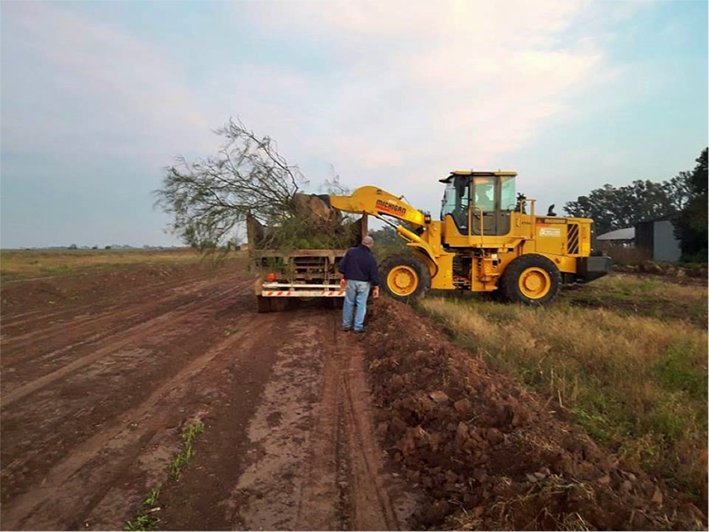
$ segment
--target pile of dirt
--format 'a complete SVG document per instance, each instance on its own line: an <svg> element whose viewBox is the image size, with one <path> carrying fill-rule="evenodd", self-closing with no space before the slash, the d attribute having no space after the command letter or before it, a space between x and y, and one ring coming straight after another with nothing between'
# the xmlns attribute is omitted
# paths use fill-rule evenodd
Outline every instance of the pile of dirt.
<svg viewBox="0 0 709 532"><path fill-rule="evenodd" d="M609 451L598 446L581 430L563 421L553 402L526 391L510 379L490 370L484 362L452 344L443 331L402 304L383 298L373 305L368 335L363 342L367 353L378 434L388 454L402 466L402 472L414 490L422 492L422 503L416 517L419 528L498 529L706 529L706 517L698 508L674 495L641 471L624 466Z"/></svg>

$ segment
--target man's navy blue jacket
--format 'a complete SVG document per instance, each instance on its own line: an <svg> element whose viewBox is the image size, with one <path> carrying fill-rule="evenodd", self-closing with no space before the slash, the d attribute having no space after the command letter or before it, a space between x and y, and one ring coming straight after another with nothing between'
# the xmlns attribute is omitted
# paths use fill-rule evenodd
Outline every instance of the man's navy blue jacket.
<svg viewBox="0 0 709 532"><path fill-rule="evenodd" d="M339 264L339 271L345 279L370 282L374 286L378 286L380 282L379 277L376 260L372 252L367 246L360 244L359 246L349 249L344 257Z"/></svg>

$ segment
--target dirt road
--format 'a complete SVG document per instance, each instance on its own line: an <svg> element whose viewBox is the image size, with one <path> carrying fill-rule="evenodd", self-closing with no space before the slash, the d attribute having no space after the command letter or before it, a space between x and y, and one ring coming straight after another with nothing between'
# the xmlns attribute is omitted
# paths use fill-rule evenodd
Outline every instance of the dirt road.
<svg viewBox="0 0 709 532"><path fill-rule="evenodd" d="M94 281L91 295L62 279L14 284L3 290L1 419L2 425L2 528L6 530L119 529L138 513L148 491L161 486L159 512L161 529L397 529L405 526L415 499L404 492L394 474L386 473L372 425L360 343L338 331L337 311L314 307L276 314L256 314L250 279L227 269L214 276L197 269L192 274L157 279L138 275L111 292L100 291L101 281ZM168 467L180 448L183 430L201 420L206 429L195 445L196 455L179 481L169 480ZM67 305L48 304L43 294L66 296ZM67 297L67 290L77 290L78 296ZM36 295L22 304L24 294Z"/></svg>

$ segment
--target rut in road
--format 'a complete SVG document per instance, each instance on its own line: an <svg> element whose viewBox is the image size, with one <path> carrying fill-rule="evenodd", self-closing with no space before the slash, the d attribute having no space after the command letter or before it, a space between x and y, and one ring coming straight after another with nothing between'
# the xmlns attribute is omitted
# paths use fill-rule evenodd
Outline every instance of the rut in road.
<svg viewBox="0 0 709 532"><path fill-rule="evenodd" d="M372 426L361 350L358 342L338 331L339 312L330 310L301 309L277 314L280 334L287 338L276 354L272 374L259 399L258 406L248 424L247 441L234 446L235 433L223 429L228 419L217 420L206 430L218 433L213 439L202 443L201 452L179 486L166 496L165 528L180 530L208 529L395 530L405 527L415 501L383 467L383 454L378 447ZM216 454L214 448L231 449L229 454Z"/></svg>
<svg viewBox="0 0 709 532"><path fill-rule="evenodd" d="M249 279L229 271L213 279L189 279L134 291L142 297L109 306L46 309L48 332L45 343L30 341L42 337L41 329L3 328L3 381L1 414L3 427L2 466L3 529L73 529L96 530L119 529L141 508L145 493L158 486L164 487L161 529L295 528L300 529L394 529L405 527L413 500L383 468L370 419L361 350L356 340L337 331L338 311L310 308L270 315L256 314ZM168 465L179 450L183 430L199 420L207 427L196 447L197 454L179 483L168 481ZM43 324L42 314L25 313L25 326Z"/></svg>
<svg viewBox="0 0 709 532"><path fill-rule="evenodd" d="M166 312L123 331L123 337L117 340L113 338L118 332L114 331L98 337L91 337L92 341L99 340L110 339L105 346L94 350L91 354L78 358L56 370L46 374L20 387L6 391L9 386L3 386L3 394L0 399L3 408L57 380L61 379L107 355L115 352L142 339L160 334L164 334L168 331L181 327L184 321L193 317L196 310L201 311L205 310L203 301L198 300L180 304L178 308ZM237 286L225 290L218 294L219 299L243 287ZM83 342L69 346L69 350L84 344ZM120 315L116 317L118 321L122 321L123 316ZM65 352L68 348L62 348L57 352ZM47 355L40 358L45 361Z"/></svg>
<svg viewBox="0 0 709 532"><path fill-rule="evenodd" d="M88 342L96 341L141 322L148 315L174 311L182 305L195 303L193 296L202 292L207 293L212 286L222 284L224 280L208 280L200 279L186 284L176 284L158 285L161 291L139 292L136 299L124 301L120 304L97 308L84 306L67 309L35 319L29 324L23 322L24 327L16 331L14 323L3 318L2 331L3 367L17 367L27 360L34 361L41 352L43 361L52 359L54 355ZM52 353L51 348L58 343L62 348Z"/></svg>
<svg viewBox="0 0 709 532"><path fill-rule="evenodd" d="M232 276L221 279L221 285L211 292L196 294L177 319L169 312L147 320L132 333L123 331L119 338L108 336L80 351L72 361L49 375L41 373L3 397L2 497L4 525L23 523L29 507L38 520L31 528L43 529L39 507L57 496L46 489L47 484L56 487L70 477L79 478L84 489L91 485L81 471L84 464L90 464L100 453L108 466L114 466L125 458L114 436L126 427L126 416L138 416L141 402L152 405L150 392L166 380L170 384L161 397L170 398L179 390L186 395L174 398L188 403L203 396L202 390L185 387L185 367L189 368L191 360L210 355L210 345L219 348L224 334L213 334L213 327L230 327L248 332L248 323L255 315L248 281L241 278L237 284ZM74 508L68 504L48 513L46 528L62 528L48 523L61 522L64 508ZM149 442L151 434L131 428L131 445ZM238 336L226 338L230 343L238 343ZM173 419L168 427L174 427L180 422ZM92 496L101 491L93 486ZM70 493L82 493L76 486ZM199 337L202 332L207 332L205 340ZM175 418L175 409L167 410ZM225 313L224 320L214 319ZM162 412L148 412L148 417ZM167 427L158 427L156 434Z"/></svg>
<svg viewBox="0 0 709 532"><path fill-rule="evenodd" d="M109 313L124 306L143 300L147 296L154 296L158 292L169 293L174 290L181 291L187 291L209 282L202 270L185 276L180 276L176 279L170 277L165 280L151 283L147 286L140 284L134 287L121 290L117 293L111 292L102 296L98 296L98 300L73 305L55 310L50 310L42 308L25 312L13 313L4 309L2 320L3 337L7 335L13 337L25 331L36 325L46 326L55 322L65 322L69 320L75 320L100 313ZM32 285L32 279L4 282L3 287L11 284ZM37 279L43 283L58 282L50 277Z"/></svg>

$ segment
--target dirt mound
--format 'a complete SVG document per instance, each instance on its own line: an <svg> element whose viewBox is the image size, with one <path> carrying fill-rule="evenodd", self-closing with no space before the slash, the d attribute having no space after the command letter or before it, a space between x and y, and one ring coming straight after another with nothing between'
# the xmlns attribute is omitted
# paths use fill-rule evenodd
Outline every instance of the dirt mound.
<svg viewBox="0 0 709 532"><path fill-rule="evenodd" d="M43 281L39 280L32 283L27 286L22 286L18 284L9 286L6 284L2 291L2 301L3 305L13 307L25 304L29 306L36 304L53 305L59 303L64 303L68 298L66 290L51 281Z"/></svg>
<svg viewBox="0 0 709 532"><path fill-rule="evenodd" d="M564 422L554 411L556 405L524 390L513 381L490 370L484 362L452 344L443 331L401 304L383 298L373 306L366 345L379 434L389 455L403 466L403 473L414 488L423 491L423 503L416 517L421 528L494 529L685 529L706 528L706 517L694 506L678 499L642 472L619 466L614 455L593 443L583 431Z"/></svg>

